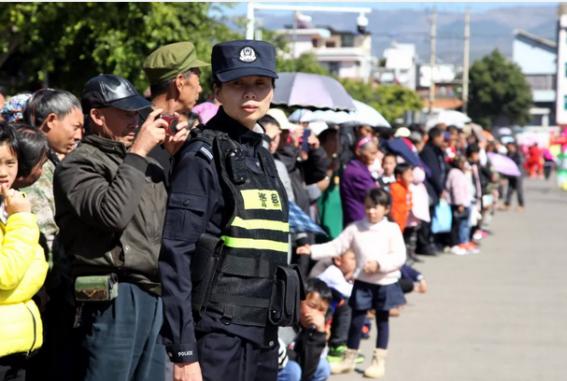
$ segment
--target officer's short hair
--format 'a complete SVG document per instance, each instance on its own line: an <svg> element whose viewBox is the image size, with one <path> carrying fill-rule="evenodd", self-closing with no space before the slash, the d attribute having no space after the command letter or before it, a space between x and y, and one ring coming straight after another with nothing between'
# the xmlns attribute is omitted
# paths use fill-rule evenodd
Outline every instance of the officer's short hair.
<svg viewBox="0 0 567 381"><path fill-rule="evenodd" d="M82 111L81 103L77 97L68 91L57 89L52 89L48 88L39 90L34 93L28 102L24 114L24 120L30 125L37 128L41 127L41 126L49 114L54 114L59 118L63 118L69 114L75 108Z"/></svg>

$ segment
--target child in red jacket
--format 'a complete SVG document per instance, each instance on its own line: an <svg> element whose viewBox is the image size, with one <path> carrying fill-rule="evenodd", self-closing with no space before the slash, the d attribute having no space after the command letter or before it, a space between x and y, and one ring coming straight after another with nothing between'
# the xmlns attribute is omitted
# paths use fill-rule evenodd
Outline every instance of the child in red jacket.
<svg viewBox="0 0 567 381"><path fill-rule="evenodd" d="M402 232L403 232L407 225L408 219L412 206L412 195L409 187L413 180L413 171L411 166L406 163L401 163L396 166L394 173L396 178L396 182L390 185L390 192L392 201L390 215L391 219L399 225Z"/></svg>

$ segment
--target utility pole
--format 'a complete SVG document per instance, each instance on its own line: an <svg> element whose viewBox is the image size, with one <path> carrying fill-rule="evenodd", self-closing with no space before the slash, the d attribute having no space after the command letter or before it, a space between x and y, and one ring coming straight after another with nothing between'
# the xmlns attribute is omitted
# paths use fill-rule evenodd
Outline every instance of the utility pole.
<svg viewBox="0 0 567 381"><path fill-rule="evenodd" d="M463 72L462 95L463 107L463 111L466 115L468 106L469 84L469 77L470 43L470 12L468 7L465 12L464 40Z"/></svg>
<svg viewBox="0 0 567 381"><path fill-rule="evenodd" d="M253 40L255 36L254 30L255 28L255 21L254 4L253 0L249 0L248 2L247 9L247 24L246 35L246 39L251 40Z"/></svg>
<svg viewBox="0 0 567 381"><path fill-rule="evenodd" d="M435 99L435 89L434 74L434 70L436 63L436 29L437 17L435 8L433 8L431 20L430 37L430 80L429 103L429 114L433 113L432 112L434 99Z"/></svg>

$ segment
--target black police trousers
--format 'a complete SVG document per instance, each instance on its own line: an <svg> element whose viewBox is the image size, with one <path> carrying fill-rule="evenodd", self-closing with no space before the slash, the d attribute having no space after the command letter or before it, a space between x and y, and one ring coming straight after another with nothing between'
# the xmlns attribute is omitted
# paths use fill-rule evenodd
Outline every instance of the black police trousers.
<svg viewBox="0 0 567 381"><path fill-rule="evenodd" d="M199 361L204 381L276 381L278 370L278 358L277 345L272 348L264 349L245 339L222 332L218 332L212 331L197 337Z"/></svg>

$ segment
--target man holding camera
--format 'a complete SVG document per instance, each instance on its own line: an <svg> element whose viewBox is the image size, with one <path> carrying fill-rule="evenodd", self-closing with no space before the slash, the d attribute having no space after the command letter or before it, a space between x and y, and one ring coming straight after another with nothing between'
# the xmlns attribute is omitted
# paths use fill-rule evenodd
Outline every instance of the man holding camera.
<svg viewBox="0 0 567 381"><path fill-rule="evenodd" d="M85 85L82 96L83 110L87 116L91 134L85 138L80 146L62 162L55 172L54 187L56 210L56 221L60 228L60 238L66 254L73 257L72 272L76 305L75 325L77 336L74 340L77 372L73 380L164 380L165 348L157 342L163 319L160 284L157 265L161 244L161 236L167 198L163 167L147 155L159 143L171 154L181 147L187 136L186 123L180 123L175 134L167 129L168 123L159 117L163 110L154 109L140 128L139 112L151 106L126 79L114 75L104 74L90 79Z"/></svg>
<svg viewBox="0 0 567 381"><path fill-rule="evenodd" d="M200 85L200 68L209 65L197 58L195 47L191 42L185 41L161 46L146 57L143 67L150 84L151 100L153 109L163 109L162 118L168 122L169 128L175 129L178 121L187 121L190 130L198 124L198 118L191 111L197 101L202 89ZM149 155L159 161L164 167L166 171L166 183L168 183L171 163L171 158L164 149L158 146Z"/></svg>

